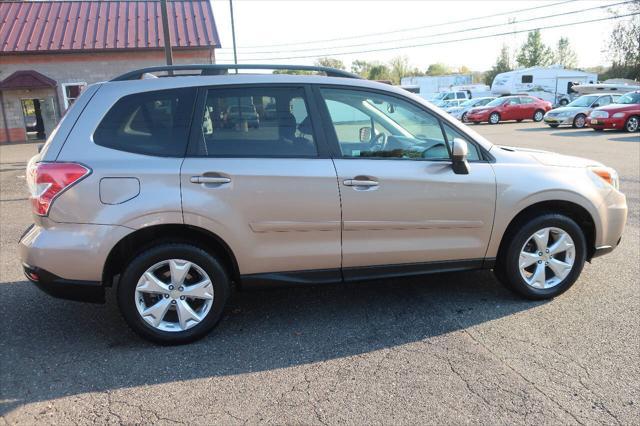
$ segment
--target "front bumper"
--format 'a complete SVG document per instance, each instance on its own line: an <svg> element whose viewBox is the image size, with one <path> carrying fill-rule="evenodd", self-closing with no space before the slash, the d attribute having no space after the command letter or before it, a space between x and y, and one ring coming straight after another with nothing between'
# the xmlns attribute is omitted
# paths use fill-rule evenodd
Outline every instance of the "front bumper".
<svg viewBox="0 0 640 426"><path fill-rule="evenodd" d="M605 118L595 118L587 117L587 125L592 128L597 129L624 129L625 119L623 118L611 118L613 117Z"/></svg>
<svg viewBox="0 0 640 426"><path fill-rule="evenodd" d="M549 117L545 116L543 121L547 124L552 125L572 125L574 117L573 116L565 117Z"/></svg>
<svg viewBox="0 0 640 426"><path fill-rule="evenodd" d="M105 303L105 290L100 281L84 281L63 279L43 269L23 264L23 270L26 277L41 290L54 297L62 299L94 303Z"/></svg>
<svg viewBox="0 0 640 426"><path fill-rule="evenodd" d="M488 121L489 114L487 113L477 113L473 114L469 113L467 115L467 120L471 122L477 122Z"/></svg>

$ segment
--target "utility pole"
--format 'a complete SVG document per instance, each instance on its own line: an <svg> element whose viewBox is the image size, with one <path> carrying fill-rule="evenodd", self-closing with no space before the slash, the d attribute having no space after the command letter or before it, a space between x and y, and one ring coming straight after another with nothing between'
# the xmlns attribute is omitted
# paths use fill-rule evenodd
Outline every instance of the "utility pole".
<svg viewBox="0 0 640 426"><path fill-rule="evenodd" d="M163 30L164 42L164 47L167 65L173 65L172 49L171 40L168 22L167 7L167 0L160 0ZM173 75L173 72L169 70L169 75Z"/></svg>
<svg viewBox="0 0 640 426"><path fill-rule="evenodd" d="M233 0L229 0L230 10L231 21L232 33L233 48L234 62L237 66L237 52L236 48L235 27L234 19L233 6ZM238 73L238 71L236 68L236 73Z"/></svg>

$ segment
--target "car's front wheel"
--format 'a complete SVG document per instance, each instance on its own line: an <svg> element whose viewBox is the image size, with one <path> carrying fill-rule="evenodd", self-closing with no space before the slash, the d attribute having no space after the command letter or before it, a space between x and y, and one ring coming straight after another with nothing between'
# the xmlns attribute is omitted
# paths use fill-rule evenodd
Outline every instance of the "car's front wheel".
<svg viewBox="0 0 640 426"><path fill-rule="evenodd" d="M500 115L498 114L500 113L494 112L492 113L491 113L488 120L490 124L498 124L500 120Z"/></svg>
<svg viewBox="0 0 640 426"><path fill-rule="evenodd" d="M573 127L576 128L584 128L586 124L586 116L583 114L577 114L573 121Z"/></svg>
<svg viewBox="0 0 640 426"><path fill-rule="evenodd" d="M142 337L160 344L183 344L199 339L213 329L221 317L230 292L230 280L228 274L217 259L201 248L189 244L177 243L169 243L159 245L143 252L133 259L122 274L118 289L118 302L122 315L130 327Z"/></svg>
<svg viewBox="0 0 640 426"><path fill-rule="evenodd" d="M522 223L521 227L510 235L500 251L496 267L496 275L505 284L518 293L527 298L536 300L553 298L570 288L579 276L583 268L586 257L586 241L583 231L573 220L564 215L548 213Z"/></svg>
<svg viewBox="0 0 640 426"><path fill-rule="evenodd" d="M640 127L640 118L637 116L632 116L627 119L627 120L625 124L625 129L626 131L631 133L637 131Z"/></svg>
<svg viewBox="0 0 640 426"><path fill-rule="evenodd" d="M461 117L461 121L465 123L468 123L469 121L467 117L467 112L466 112L464 113L463 113Z"/></svg>

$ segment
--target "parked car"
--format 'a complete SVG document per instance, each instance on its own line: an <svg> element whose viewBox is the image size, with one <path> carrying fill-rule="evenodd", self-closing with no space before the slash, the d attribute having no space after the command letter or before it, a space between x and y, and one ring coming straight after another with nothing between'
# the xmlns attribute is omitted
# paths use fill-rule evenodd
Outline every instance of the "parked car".
<svg viewBox="0 0 640 426"><path fill-rule="evenodd" d="M255 286L334 283L492 268L501 282L528 299L548 299L563 293L577 281L585 262L613 250L620 241L627 215L626 198L619 190L617 172L599 162L541 151L496 146L444 112L400 88L363 79L338 69L304 66L288 68L326 72L328 76L275 74L223 74L226 65L182 65L141 69L87 88L40 151L26 167L34 223L19 240L19 254L26 278L52 296L104 303L106 288L112 287L120 310L128 325L143 337L164 344L185 343L205 336L221 318L233 286L240 290ZM279 111L293 111L260 128L225 128L210 112L246 97L259 106L275 101ZM140 79L145 73L174 71L165 78ZM266 69L265 65L229 65L235 69Z"/></svg>
<svg viewBox="0 0 640 426"><path fill-rule="evenodd" d="M552 108L551 103L531 96L506 96L494 100L486 104L486 106L473 108L467 114L468 120L477 124L486 121L491 124L496 124L502 121L507 121L512 120L521 121L527 119L531 119L536 122L542 121L545 113Z"/></svg>
<svg viewBox="0 0 640 426"><path fill-rule="evenodd" d="M590 127L597 131L602 131L605 129L611 129L624 130L628 132L634 132L639 130L640 126L640 91L635 91L626 94L618 99L617 103L596 108L590 114L588 121Z"/></svg>
<svg viewBox="0 0 640 426"><path fill-rule="evenodd" d="M439 107L441 107L445 105L447 101L456 100L465 100L471 98L471 92L467 90L462 90L458 91L451 91L441 92L428 99L431 103Z"/></svg>
<svg viewBox="0 0 640 426"><path fill-rule="evenodd" d="M466 123L468 122L467 115L468 111L469 111L475 107L479 107L484 106L495 99L495 97L484 97L480 98L475 98L467 100L460 104L459 106L450 108L446 110L448 112L456 118L461 121Z"/></svg>
<svg viewBox="0 0 640 426"><path fill-rule="evenodd" d="M259 128L259 117L254 105L235 105L233 106L229 106L226 111L224 116L224 120L227 127L232 127L240 123L247 122L248 127Z"/></svg>
<svg viewBox="0 0 640 426"><path fill-rule="evenodd" d="M448 113L451 108L455 108L457 107L466 101L465 99L457 99L453 100L450 100L444 101L440 107Z"/></svg>
<svg viewBox="0 0 640 426"><path fill-rule="evenodd" d="M595 108L608 105L617 102L621 95L619 94L605 94L597 95L585 95L578 98L573 101L566 106L553 109L547 112L544 117L544 122L554 129L561 125L569 125L575 128L583 128L587 123L587 117L591 111Z"/></svg>

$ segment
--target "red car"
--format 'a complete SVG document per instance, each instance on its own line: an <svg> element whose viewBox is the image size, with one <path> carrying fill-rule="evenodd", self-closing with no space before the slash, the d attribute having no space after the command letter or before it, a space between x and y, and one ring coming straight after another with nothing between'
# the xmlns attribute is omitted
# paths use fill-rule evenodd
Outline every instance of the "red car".
<svg viewBox="0 0 640 426"><path fill-rule="evenodd" d="M617 103L597 108L592 111L587 119L588 125L597 131L602 131L605 129L612 129L625 130L628 132L634 132L640 130L640 91L635 91L626 94L618 99Z"/></svg>
<svg viewBox="0 0 640 426"><path fill-rule="evenodd" d="M471 109L467 114L467 119L476 124L485 121L491 124L496 124L502 121L513 120L520 121L528 119L538 122L542 121L544 114L552 108L552 103L530 96L507 96L498 98L481 107Z"/></svg>

